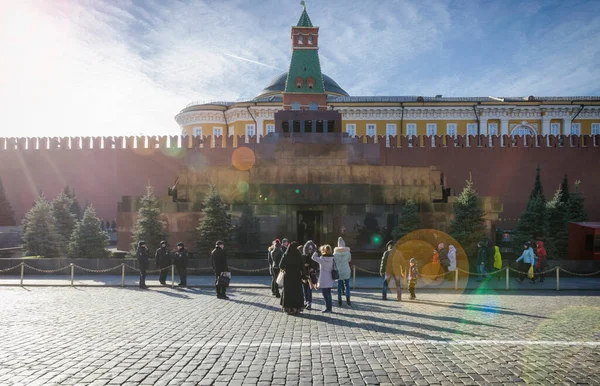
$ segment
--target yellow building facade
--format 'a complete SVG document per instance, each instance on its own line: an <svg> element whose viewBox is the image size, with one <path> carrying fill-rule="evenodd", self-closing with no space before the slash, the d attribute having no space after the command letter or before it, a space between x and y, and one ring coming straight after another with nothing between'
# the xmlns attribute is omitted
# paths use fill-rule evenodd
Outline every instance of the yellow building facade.
<svg viewBox="0 0 600 386"><path fill-rule="evenodd" d="M363 141L372 136L376 142L380 136L485 135L600 135L600 97L591 96L569 97L495 97L391 96L351 96L327 75L321 74L317 56L313 59L302 57L307 51L299 46L299 36L305 31L310 31L311 50L318 50L318 27L313 27L305 9L297 26L292 27L292 46L293 50L290 71L277 76L252 100L237 102L194 102L185 107L175 118L183 135L211 137L211 146L215 146L215 138L225 146L225 136L233 136L235 146L239 137L251 138L256 136L256 141L272 133L285 133L290 126L277 121L275 114L283 110L317 110L317 102L312 109L309 102L315 99L326 100L326 110L340 113L342 124L336 124L337 130L352 136L362 136ZM319 94L295 91L291 82L301 80L302 65L307 72L307 67L307 63L313 73L305 75L323 82ZM325 110L320 103L318 110ZM290 103L284 105L285 97Z"/></svg>

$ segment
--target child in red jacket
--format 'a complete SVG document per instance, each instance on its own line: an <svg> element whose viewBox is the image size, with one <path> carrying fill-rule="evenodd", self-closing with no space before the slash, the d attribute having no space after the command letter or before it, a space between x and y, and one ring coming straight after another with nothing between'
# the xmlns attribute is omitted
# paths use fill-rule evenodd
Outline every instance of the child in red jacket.
<svg viewBox="0 0 600 386"><path fill-rule="evenodd" d="M536 269L538 273L539 280L540 282L544 282L545 276L542 272L547 266L547 254L542 241L537 241L536 244L536 255L537 253Z"/></svg>

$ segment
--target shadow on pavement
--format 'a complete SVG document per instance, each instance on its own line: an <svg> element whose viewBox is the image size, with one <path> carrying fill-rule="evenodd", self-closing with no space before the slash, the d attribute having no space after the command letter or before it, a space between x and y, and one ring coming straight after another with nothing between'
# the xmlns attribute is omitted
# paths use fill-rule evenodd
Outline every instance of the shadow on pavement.
<svg viewBox="0 0 600 386"><path fill-rule="evenodd" d="M431 301L421 300L418 299L413 302L438 307L442 307L452 309L459 309L463 310L480 312L495 313L504 315L519 316L535 318L542 319L547 319L547 317L522 313L494 307L495 306L478 305L462 303L451 303Z"/></svg>

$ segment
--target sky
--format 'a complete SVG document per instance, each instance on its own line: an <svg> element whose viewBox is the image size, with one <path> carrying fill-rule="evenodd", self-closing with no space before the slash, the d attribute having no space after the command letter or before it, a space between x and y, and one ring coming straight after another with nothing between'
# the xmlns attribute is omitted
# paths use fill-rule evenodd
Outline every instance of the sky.
<svg viewBox="0 0 600 386"><path fill-rule="evenodd" d="M173 117L191 101L234 101L252 98L276 76L287 70L291 53L290 26L296 24L302 11L300 1L282 0L104 0L5 0L0 9L0 136L76 136L176 134L180 131ZM569 96L600 95L600 1L556 0L489 0L423 1L307 0L307 10L314 25L320 27L320 59L323 72L331 77L351 95L498 96Z"/></svg>

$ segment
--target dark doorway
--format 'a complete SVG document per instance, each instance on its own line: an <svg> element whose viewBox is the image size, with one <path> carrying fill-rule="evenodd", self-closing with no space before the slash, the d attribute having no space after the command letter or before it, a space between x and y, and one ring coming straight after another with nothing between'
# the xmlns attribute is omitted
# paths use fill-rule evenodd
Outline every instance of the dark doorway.
<svg viewBox="0 0 600 386"><path fill-rule="evenodd" d="M321 225L322 211L297 211L297 241L302 244L311 239L315 244L320 245L321 239Z"/></svg>

